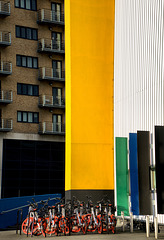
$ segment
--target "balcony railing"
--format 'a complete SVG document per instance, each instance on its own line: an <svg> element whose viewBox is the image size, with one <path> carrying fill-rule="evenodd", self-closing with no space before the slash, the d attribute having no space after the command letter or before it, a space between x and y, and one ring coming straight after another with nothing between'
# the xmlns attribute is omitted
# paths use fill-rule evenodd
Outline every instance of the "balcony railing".
<svg viewBox="0 0 164 240"><path fill-rule="evenodd" d="M64 13L62 12L57 12L50 10L46 9L42 9L38 11L38 18L37 22L39 23L43 23L57 25L63 25L64 27Z"/></svg>
<svg viewBox="0 0 164 240"><path fill-rule="evenodd" d="M45 122L41 122L43 123L39 123L39 129L38 133L41 134L46 134L61 135L65 135L65 124L59 123Z"/></svg>
<svg viewBox="0 0 164 240"><path fill-rule="evenodd" d="M8 104L12 102L13 100L13 95L12 91L6 91L2 90L1 92L0 90L0 103L3 103Z"/></svg>
<svg viewBox="0 0 164 240"><path fill-rule="evenodd" d="M8 1L0 1L0 16L2 17L5 16L3 17L8 16L10 15L10 2Z"/></svg>
<svg viewBox="0 0 164 240"><path fill-rule="evenodd" d="M40 95L39 97L39 101L38 106L41 107L56 108L65 108L65 99L59 96L56 97L44 95Z"/></svg>
<svg viewBox="0 0 164 240"><path fill-rule="evenodd" d="M6 62L0 61L0 74L8 75L12 74L12 63L8 62Z"/></svg>
<svg viewBox="0 0 164 240"><path fill-rule="evenodd" d="M39 80L44 80L57 81L64 82L65 80L65 71L61 71L61 69L57 69L42 67L43 68L39 68Z"/></svg>
<svg viewBox="0 0 164 240"><path fill-rule="evenodd" d="M0 31L0 45L3 46L7 46L11 45L11 33L9 32L4 32Z"/></svg>
<svg viewBox="0 0 164 240"><path fill-rule="evenodd" d="M13 120L11 119L0 119L0 132L7 132L12 130L13 128Z"/></svg>
<svg viewBox="0 0 164 240"><path fill-rule="evenodd" d="M39 39L38 42L38 51L41 52L52 53L61 54L65 54L65 47L64 42L52 40L53 39Z"/></svg>

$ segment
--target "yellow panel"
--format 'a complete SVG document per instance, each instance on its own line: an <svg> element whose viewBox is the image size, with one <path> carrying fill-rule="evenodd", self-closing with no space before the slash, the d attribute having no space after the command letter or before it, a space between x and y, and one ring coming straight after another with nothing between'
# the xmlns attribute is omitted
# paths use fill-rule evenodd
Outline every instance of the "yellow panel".
<svg viewBox="0 0 164 240"><path fill-rule="evenodd" d="M113 83L114 61L114 0L65 0L65 17L66 63L66 190L85 189L114 189L114 168L113 145Z"/></svg>

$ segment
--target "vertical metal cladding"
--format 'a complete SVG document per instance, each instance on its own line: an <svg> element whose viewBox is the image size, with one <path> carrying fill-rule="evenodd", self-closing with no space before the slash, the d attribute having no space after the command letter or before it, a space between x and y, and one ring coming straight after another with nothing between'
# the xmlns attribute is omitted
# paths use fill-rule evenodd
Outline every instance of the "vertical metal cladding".
<svg viewBox="0 0 164 240"><path fill-rule="evenodd" d="M115 0L115 38L114 61L114 118L115 128L114 126L115 137L128 137L129 132L137 132L137 130L145 130L154 133L154 125L163 125L163 64L163 41L164 31L163 24L164 14L163 10L164 0L155 1L157 0L121 0L123 1Z"/></svg>

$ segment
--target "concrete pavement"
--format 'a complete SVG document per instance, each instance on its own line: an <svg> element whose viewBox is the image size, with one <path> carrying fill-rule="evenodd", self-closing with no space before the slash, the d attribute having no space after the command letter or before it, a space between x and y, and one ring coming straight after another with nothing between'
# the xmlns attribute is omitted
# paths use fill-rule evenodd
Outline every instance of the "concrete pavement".
<svg viewBox="0 0 164 240"><path fill-rule="evenodd" d="M150 236L150 238L147 238L145 232L138 231L134 231L134 233L131 233L127 231L125 232L120 231L122 230L118 230L116 234L111 233L107 234L89 234L89 233L85 235L73 234L70 236L54 236L54 235L45 237L48 240L48 239L69 240L150 240L155 239L154 234L155 233L151 233ZM22 235L16 234L16 231L12 231L14 230L10 231L0 231L0 240L16 240L31 239L30 235L27 239L27 237L26 235L22 233ZM42 236L33 236L33 239L40 240L44 240L46 239ZM164 239L164 234L160 233L159 236L160 239Z"/></svg>

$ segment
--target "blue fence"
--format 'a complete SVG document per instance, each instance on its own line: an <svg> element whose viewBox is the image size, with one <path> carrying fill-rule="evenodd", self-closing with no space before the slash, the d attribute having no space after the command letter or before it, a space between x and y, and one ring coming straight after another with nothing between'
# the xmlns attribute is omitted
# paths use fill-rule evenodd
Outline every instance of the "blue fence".
<svg viewBox="0 0 164 240"><path fill-rule="evenodd" d="M55 204L57 202L56 198L60 198L63 196L60 194L48 194L46 195L28 196L22 197L8 198L0 199L0 229L4 229L10 226L12 226L16 225L17 221L17 213L18 209L22 209L23 215L23 220L26 218L28 210L28 201L33 202L31 198L35 199L36 202L38 202L42 200L48 200L46 199L50 198L49 204L50 206Z"/></svg>

